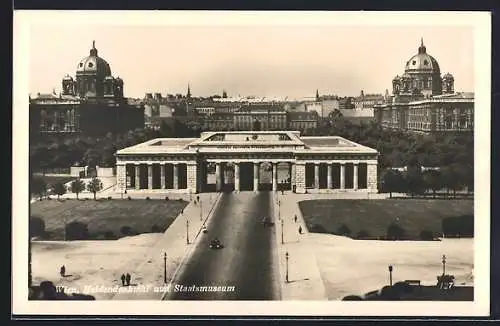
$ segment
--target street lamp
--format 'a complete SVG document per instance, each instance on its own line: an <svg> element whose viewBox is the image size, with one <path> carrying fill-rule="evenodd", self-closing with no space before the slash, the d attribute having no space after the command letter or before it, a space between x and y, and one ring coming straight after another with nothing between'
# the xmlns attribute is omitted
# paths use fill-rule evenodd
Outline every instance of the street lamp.
<svg viewBox="0 0 500 326"><path fill-rule="evenodd" d="M166 270L167 262L166 264L167 259L167 255L165 251L164 254L164 282L166 285L167 281L167 274Z"/></svg>
<svg viewBox="0 0 500 326"><path fill-rule="evenodd" d="M289 273L288 268L289 254L287 251L285 255L286 261L286 271L285 280L287 284L289 281Z"/></svg>
<svg viewBox="0 0 500 326"><path fill-rule="evenodd" d="M443 271L443 275L445 275L445 271L446 257L444 254L442 257Z"/></svg>
<svg viewBox="0 0 500 326"><path fill-rule="evenodd" d="M284 227L283 229L284 224L284 220L282 218L281 220L281 243L284 244Z"/></svg>
<svg viewBox="0 0 500 326"><path fill-rule="evenodd" d="M190 220L186 219L186 240L187 244L191 243L189 241L189 221Z"/></svg>
<svg viewBox="0 0 500 326"><path fill-rule="evenodd" d="M202 201L201 199L199 200L200 206L200 221L204 220L203 219L202 205Z"/></svg>
<svg viewBox="0 0 500 326"><path fill-rule="evenodd" d="M279 199L278 202L278 218L281 219L280 212L280 205L281 201Z"/></svg>
<svg viewBox="0 0 500 326"><path fill-rule="evenodd" d="M388 266L389 274L390 282L390 286L392 286L392 276L393 266L391 265Z"/></svg>

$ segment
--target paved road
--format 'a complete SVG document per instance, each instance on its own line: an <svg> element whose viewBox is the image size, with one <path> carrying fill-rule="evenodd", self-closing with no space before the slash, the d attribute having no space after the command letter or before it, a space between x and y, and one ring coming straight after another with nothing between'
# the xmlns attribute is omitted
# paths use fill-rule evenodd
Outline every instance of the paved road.
<svg viewBox="0 0 500 326"><path fill-rule="evenodd" d="M273 219L272 212L272 198L270 192L263 192L256 194L252 192L242 192L238 194L224 194L208 226L208 233L201 234L192 255L173 282L167 300L279 300L280 296L279 292L277 262L273 248L275 244L274 227L264 228L260 222L260 218L267 215ZM234 292L222 291L213 292L195 291L175 291L175 285L180 286L235 286ZM225 247L218 250L208 249L208 243L215 237L219 238Z"/></svg>

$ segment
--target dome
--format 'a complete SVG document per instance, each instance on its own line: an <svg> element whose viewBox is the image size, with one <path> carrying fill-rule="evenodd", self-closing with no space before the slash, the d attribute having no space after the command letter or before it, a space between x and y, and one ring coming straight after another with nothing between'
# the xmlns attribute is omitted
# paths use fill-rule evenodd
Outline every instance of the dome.
<svg viewBox="0 0 500 326"><path fill-rule="evenodd" d="M93 46L90 51L90 55L82 59L78 64L76 74L98 74L104 76L110 76L111 72L109 64L102 58L98 56L98 52L95 46L95 42L93 42Z"/></svg>
<svg viewBox="0 0 500 326"><path fill-rule="evenodd" d="M427 54L426 49L424 45L422 40L419 48L418 49L418 53L409 59L406 64L405 68L405 72L423 72L440 73L440 69L437 60L432 57L431 55Z"/></svg>
<svg viewBox="0 0 500 326"><path fill-rule="evenodd" d="M443 79L447 79L454 80L453 74L452 76L450 73L446 73L443 77Z"/></svg>

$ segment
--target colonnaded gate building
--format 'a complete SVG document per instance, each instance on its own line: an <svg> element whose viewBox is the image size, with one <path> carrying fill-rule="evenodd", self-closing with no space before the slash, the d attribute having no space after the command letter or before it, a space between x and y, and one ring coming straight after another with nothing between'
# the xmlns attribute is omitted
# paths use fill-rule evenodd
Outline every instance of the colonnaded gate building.
<svg viewBox="0 0 500 326"><path fill-rule="evenodd" d="M378 151L337 136L317 137L301 137L298 131L223 131L221 132L203 132L199 138L159 138L116 151L117 169L117 192L124 193L144 192L189 193L232 191L291 190L297 193L360 192L377 193L377 165Z"/></svg>

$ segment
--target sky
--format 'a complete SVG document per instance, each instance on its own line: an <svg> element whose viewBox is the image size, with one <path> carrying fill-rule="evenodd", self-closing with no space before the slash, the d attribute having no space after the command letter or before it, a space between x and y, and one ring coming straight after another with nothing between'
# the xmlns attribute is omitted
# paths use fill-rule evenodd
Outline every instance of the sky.
<svg viewBox="0 0 500 326"><path fill-rule="evenodd" d="M455 76L455 90L460 91L474 91L474 30L471 26L395 25L388 26L358 25L287 24L279 25L252 24L240 25L192 24L146 25L118 23L110 25L99 20L95 24L89 15L86 20L71 23L54 21L33 23L30 27L29 46L29 93L60 91L62 78L67 74L74 76L78 62L87 56L94 40L100 56L110 64L113 76L124 79L124 90L127 97L143 98L145 93L185 94L189 82L193 96L207 96L221 93L225 89L229 96L252 96L305 97L314 96L317 88L320 94L335 94L341 96L357 96L362 89L366 93L384 93L386 88L391 92L393 76L404 73L405 62L417 52L422 37L429 54L438 61L442 74L449 72Z"/></svg>

